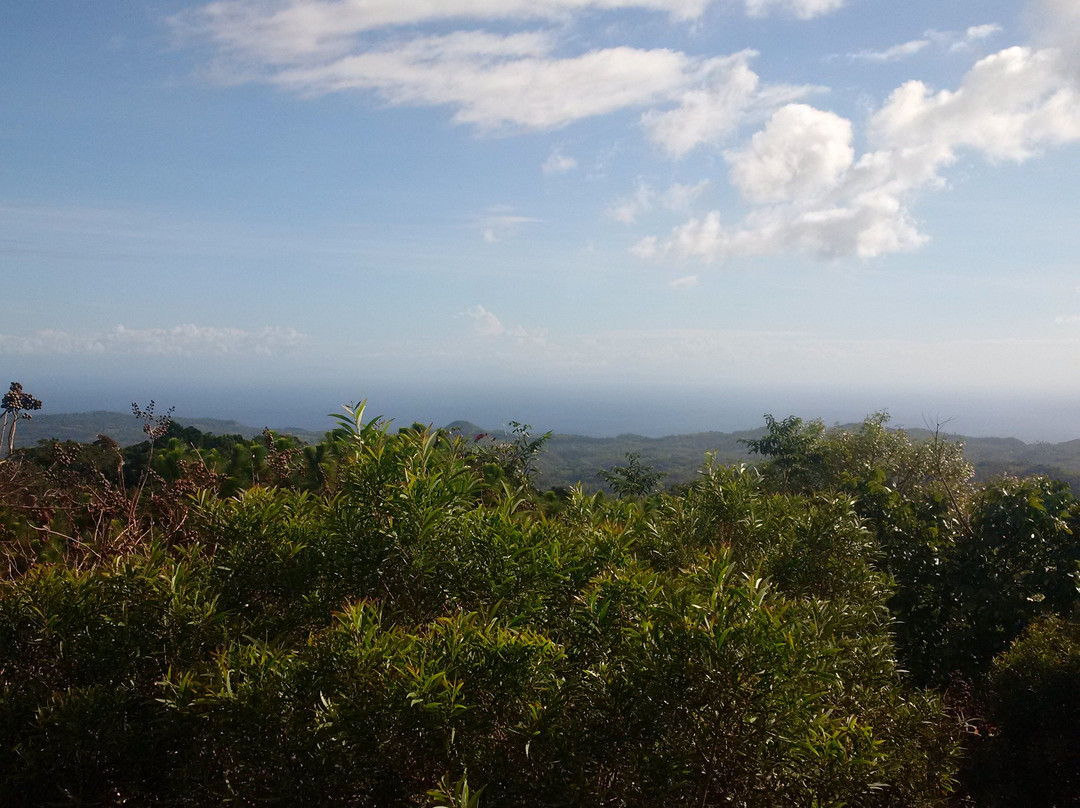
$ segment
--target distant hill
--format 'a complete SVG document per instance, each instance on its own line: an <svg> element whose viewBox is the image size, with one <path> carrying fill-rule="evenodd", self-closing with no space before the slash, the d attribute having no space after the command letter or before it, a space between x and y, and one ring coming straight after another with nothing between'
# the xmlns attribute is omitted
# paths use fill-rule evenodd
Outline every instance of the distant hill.
<svg viewBox="0 0 1080 808"><path fill-rule="evenodd" d="M665 486L684 484L694 480L708 453L714 453L718 463L729 464L754 461L740 441L762 436L764 428L734 432L703 432L652 438L631 434L602 438L555 433L538 461L538 485L543 488L573 485L580 482L593 491L604 486L598 472L624 463L627 453L639 453L642 462L668 474L662 481ZM1080 439L1059 443L1025 443L1015 438L948 436L949 440L963 442L967 458L976 468L976 480L983 481L1002 473L1018 475L1043 474L1065 481L1080 495ZM98 434L105 434L125 446L145 441L141 422L129 413L97 411L67 414L36 414L32 420L19 422L16 446L33 446L40 440L94 441ZM251 439L263 429L229 420L177 416L177 423L217 435L238 434ZM481 434L505 437L504 429L489 430L467 421L455 421L444 427L470 440ZM311 444L322 439L324 432L287 428L274 431L292 435ZM928 439L932 433L921 429L910 429L905 431L914 439Z"/></svg>
<svg viewBox="0 0 1080 808"><path fill-rule="evenodd" d="M50 414L36 413L31 420L20 421L16 435L16 447L34 446L41 440L70 440L82 443L93 442L100 433L106 435L124 446L139 443L146 440L142 422L129 413L120 413L104 411L82 413ZM193 427L203 432L219 435L238 434L248 439L262 433L263 427L254 427L231 420L175 416L174 420L180 425ZM293 435L307 442L316 442L322 438L323 433L299 429L275 429L276 432Z"/></svg>
<svg viewBox="0 0 1080 808"><path fill-rule="evenodd" d="M625 464L627 453L639 453L642 463L667 474L661 482L665 487L688 483L695 479L708 453L713 453L718 463L728 465L753 460L740 440L759 436L763 430L730 433L714 432L695 433L653 438L630 434L609 438L598 438L556 434L548 443L538 462L538 482L542 487L567 486L580 482L588 488L594 489L604 486L598 471Z"/></svg>
<svg viewBox="0 0 1080 808"><path fill-rule="evenodd" d="M626 462L626 454L639 453L642 463L666 473L662 485L668 486L692 482L704 462L706 453L714 453L719 464L733 464L752 460L739 440L760 436L764 429L731 433L707 432L652 438L631 434L602 438L555 433L547 443L537 462L537 483L541 488L568 487L580 482L588 489L597 489L605 485L598 472ZM444 428L470 441L481 435L506 440L507 432L502 429L490 430L467 421L454 421Z"/></svg>
<svg viewBox="0 0 1080 808"><path fill-rule="evenodd" d="M625 463L627 452L639 452L642 462L668 474L662 482L666 486L687 483L696 478L708 452L714 453L719 464L751 463L757 460L740 441L760 437L766 430L761 428L732 433L708 432L650 438L634 435L623 435L612 438L596 438L555 434L538 462L538 482L541 487L568 486L580 482L590 489L603 486L597 471ZM965 455L975 468L975 480L982 482L1002 474L1021 476L1041 474L1066 482L1080 496L1080 440L1057 443L1025 443L1015 438L978 437L946 435L947 440L964 444ZM911 429L905 431L914 440L925 440L933 437L928 430ZM846 425L854 430L859 425Z"/></svg>

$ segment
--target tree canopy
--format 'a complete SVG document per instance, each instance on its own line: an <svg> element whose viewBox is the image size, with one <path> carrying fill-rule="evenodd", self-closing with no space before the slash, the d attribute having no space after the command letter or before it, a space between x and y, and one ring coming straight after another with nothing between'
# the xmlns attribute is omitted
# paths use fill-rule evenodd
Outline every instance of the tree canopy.
<svg viewBox="0 0 1080 808"><path fill-rule="evenodd" d="M0 585L0 790L8 804L471 806L939 806L988 796L1003 771L1030 778L1068 766L1077 741L1066 734L1034 764L1024 750L1077 680L1074 652L1078 504L1066 487L1041 477L974 486L960 447L936 439L917 443L875 415L853 432L769 416L757 467L706 464L686 490L648 495L658 479L634 457L611 475L619 497L575 489L554 498L533 488L532 464L546 441L519 423L506 442L468 440L420 425L393 430L359 404L315 447L266 433L260 439L203 436L169 426L140 450L108 443L42 445L0 465L0 544L6 564ZM1064 784L1035 805L1058 805ZM1041 693L1027 715L1027 692Z"/></svg>

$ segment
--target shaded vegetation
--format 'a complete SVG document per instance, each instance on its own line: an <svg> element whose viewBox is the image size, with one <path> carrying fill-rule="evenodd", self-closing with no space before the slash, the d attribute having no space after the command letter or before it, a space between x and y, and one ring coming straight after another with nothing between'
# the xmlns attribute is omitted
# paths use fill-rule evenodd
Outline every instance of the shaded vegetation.
<svg viewBox="0 0 1080 808"><path fill-rule="evenodd" d="M706 432L653 437L627 434L609 438L553 433L537 460L535 484L541 489L568 488L580 483L588 490L611 490L599 472L626 462L628 454L637 454L644 465L664 474L663 485L670 487L686 486L695 480L703 458L709 452L726 465L751 462L753 458L745 441L763 437L765 428L728 433ZM1004 474L1015 476L1046 476L1068 483L1075 494L1080 495L1080 440L1057 443L1025 443L1017 439L950 435L950 440L963 445L966 458L974 466L976 482L985 482ZM140 424L124 413L90 412L72 414L39 414L21 426L14 446L26 448L55 440L91 443L102 433L125 447L145 440ZM262 430L233 421L183 418L178 420L204 434L239 435L248 440L257 437ZM463 421L455 421L444 428L470 441L480 433L502 440L511 432L482 427ZM274 431L294 438L305 445L321 443L322 432L291 428ZM925 429L909 429L905 432L913 441L933 440L932 432ZM839 427L847 431L858 431L858 424Z"/></svg>
<svg viewBox="0 0 1080 808"><path fill-rule="evenodd" d="M104 435L95 443L55 443L18 451L0 466L0 793L9 805L676 806L816 806L1073 805L1077 798L1076 694L1080 689L1076 616L1080 505L1065 485L1040 477L977 484L960 447L936 436L916 441L877 414L850 431L768 416L764 433L746 438L761 462L752 468L708 457L691 484L676 492L652 493L659 471L639 455L606 472L621 497L574 488L538 491L537 462L554 439L516 423L509 434L480 437L368 419L361 403L314 446L274 434L213 436L151 418L147 442L126 448Z"/></svg>

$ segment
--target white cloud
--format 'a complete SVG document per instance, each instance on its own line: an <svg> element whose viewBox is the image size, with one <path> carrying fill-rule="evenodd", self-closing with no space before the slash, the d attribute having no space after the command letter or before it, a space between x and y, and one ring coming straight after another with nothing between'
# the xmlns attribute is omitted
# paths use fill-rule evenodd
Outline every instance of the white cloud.
<svg viewBox="0 0 1080 808"><path fill-rule="evenodd" d="M687 88L678 98L679 106L666 112L650 111L643 116L642 123L649 138L675 156L682 156L701 144L724 137L733 131L752 102L760 84L759 76L749 68L749 61L757 54L752 51L745 51L728 57L714 60L706 80L698 86Z"/></svg>
<svg viewBox="0 0 1080 808"><path fill-rule="evenodd" d="M717 211L690 220L673 230L666 239L646 238L633 245L632 254L646 258L680 257L716 260L738 255L802 252L822 256L854 255L865 258L916 249L928 240L916 225L910 207L919 193L944 186L943 171L966 152L994 161L1023 161L1052 146L1080 140L1080 71L1073 72L1072 55L1057 48L1011 47L977 61L954 90L933 90L920 81L910 81L895 90L870 119L867 140L870 148L855 160L851 123L834 114L796 103L779 109L743 150L727 152L732 181L753 207L740 221L725 222ZM970 36L988 36L989 27L982 27Z"/></svg>
<svg viewBox="0 0 1080 808"><path fill-rule="evenodd" d="M220 80L230 82L261 81L305 95L352 91L374 93L390 105L451 106L454 120L484 130L557 128L578 120L629 108L678 107L644 116L643 123L651 138L673 154L684 154L698 144L724 137L753 107L768 109L806 93L806 88L762 87L747 63L753 52L707 59L664 48L609 47L574 55L556 55L557 37L549 30L497 33L480 30L457 30L437 35L418 35L395 26L453 19L505 20L554 19L591 9L641 8L665 12L677 19L697 18L711 0L447 0L438 4L425 0L349 0L333 3L317 0L269 3L223 0L177 16L173 23L190 39L211 41L219 54L211 72Z"/></svg>
<svg viewBox="0 0 1080 808"><path fill-rule="evenodd" d="M965 32L965 39L971 41L984 39L999 33L1004 29L998 24L982 24L967 28Z"/></svg>
<svg viewBox="0 0 1080 808"><path fill-rule="evenodd" d="M491 312L487 311L484 307L478 304L463 313L471 320L474 334L481 337L499 337L507 332L499 318Z"/></svg>
<svg viewBox="0 0 1080 808"><path fill-rule="evenodd" d="M173 16L172 23L181 36L208 39L227 52L260 62L279 64L309 59L315 56L341 55L354 46L359 35L384 28L457 20L559 20L575 12L636 8L666 13L675 20L690 20L700 16L711 0L437 0L271 0L218 0Z"/></svg>
<svg viewBox="0 0 1080 808"><path fill-rule="evenodd" d="M482 339L509 340L520 343L542 343L547 337L547 329L536 329L530 330L520 325L507 326L493 313L487 310L481 305L477 304L461 314L471 321L473 335Z"/></svg>
<svg viewBox="0 0 1080 808"><path fill-rule="evenodd" d="M1003 31L1000 25L992 23L972 26L962 31L949 31L927 30L921 38L905 42L880 50L863 50L848 54L846 58L853 61L877 62L881 63L899 61L924 51L932 46L951 52L970 51L976 43Z"/></svg>
<svg viewBox="0 0 1080 808"><path fill-rule="evenodd" d="M740 152L728 153L733 182L745 197L756 203L778 202L816 197L834 188L853 162L854 152L852 145L853 132L851 122L834 114L801 104L792 104L782 108L775 113L764 129L753 136L748 147Z"/></svg>
<svg viewBox="0 0 1080 808"><path fill-rule="evenodd" d="M849 55L849 59L857 61L886 62L899 60L915 54L930 46L931 42L929 39L918 39L899 44L880 51L864 50Z"/></svg>
<svg viewBox="0 0 1080 808"><path fill-rule="evenodd" d="M688 185L676 183L671 185L660 196L661 202L666 209L674 211L684 211L690 209L697 200L710 186L710 181L706 179L692 185Z"/></svg>
<svg viewBox="0 0 1080 808"><path fill-rule="evenodd" d="M606 210L606 215L610 218L625 224L634 224L640 215L650 211L657 205L667 210L683 212L688 210L710 185L710 181L706 179L692 185L674 183L663 191L658 191L648 184L639 180L633 193L620 198Z"/></svg>
<svg viewBox="0 0 1080 808"><path fill-rule="evenodd" d="M697 286L699 282L698 276L694 275L689 275L670 281L668 285L673 289L680 290L692 288Z"/></svg>
<svg viewBox="0 0 1080 808"><path fill-rule="evenodd" d="M484 240L491 243L513 234L523 225L539 222L540 219L497 212L506 208L500 208L475 219L475 226L478 227Z"/></svg>
<svg viewBox="0 0 1080 808"><path fill-rule="evenodd" d="M700 145L718 142L730 135L747 116L756 112L769 111L779 105L804 97L817 89L809 86L776 85L763 87L759 77L748 65L758 54L754 50L746 50L732 55L710 60L704 67L704 78L677 95L678 106L667 111L651 110L642 115L642 124L649 139L675 157L682 157Z"/></svg>
<svg viewBox="0 0 1080 808"><path fill-rule="evenodd" d="M565 155L560 152L552 152L542 166L543 173L549 175L565 173L573 170L577 168L578 162L575 158Z"/></svg>
<svg viewBox="0 0 1080 808"><path fill-rule="evenodd" d="M753 17L759 17L766 16L774 12L802 19L809 19L837 11L845 5L846 0L746 0L746 9L748 14Z"/></svg>
<svg viewBox="0 0 1080 808"><path fill-rule="evenodd" d="M1037 0L1029 5L1028 15L1034 30L1034 46L1044 48L1055 48L1074 71L1080 72L1080 5L1074 0Z"/></svg>
<svg viewBox="0 0 1080 808"><path fill-rule="evenodd" d="M273 355L286 353L299 346L307 337L291 328L267 327L253 331L186 324L166 329L130 329L121 325L97 334L82 335L53 330L42 330L28 336L0 335L0 355L95 354L105 355L116 354L190 356L233 354Z"/></svg>
<svg viewBox="0 0 1080 808"><path fill-rule="evenodd" d="M553 129L581 119L660 102L696 80L702 63L681 53L662 49L649 50L621 47L592 51L575 57L557 58L545 54L551 43L543 35L525 34L502 36L478 32L459 32L442 36L417 39L402 45L353 55L322 65L292 67L275 73L272 82L305 94L372 89L393 105L455 106L454 120L489 131L510 126L528 129Z"/></svg>
<svg viewBox="0 0 1080 808"><path fill-rule="evenodd" d="M242 0L217 0L176 14L170 21L181 40L208 40L236 62L278 65L346 55L364 35L384 29L398 29L430 23L448 23L456 21L564 21L574 15L595 11L638 9L665 14L675 21L696 21L714 0L437 0ZM746 0L746 13L759 17L774 12L806 19L840 9L846 0Z"/></svg>
<svg viewBox="0 0 1080 808"><path fill-rule="evenodd" d="M639 258L647 260L655 258L659 256L661 251L658 239L654 236L648 236L643 238L630 248L631 254Z"/></svg>
<svg viewBox="0 0 1080 808"><path fill-rule="evenodd" d="M962 31L943 31L932 29L925 32L925 37L940 49L952 53L961 53L973 50L982 41L990 38L1003 31L1003 27L995 23L989 23L969 27Z"/></svg>
<svg viewBox="0 0 1080 808"><path fill-rule="evenodd" d="M1064 72L1060 52L1051 49L1039 50L1013 46L978 61L955 91L942 90L935 93L920 81L911 81L898 88L871 120L871 137L883 146L916 154L932 169L954 162L957 149L968 147L992 159L1021 161L1034 155L1040 148L1080 138L1080 93Z"/></svg>
<svg viewBox="0 0 1080 808"><path fill-rule="evenodd" d="M605 211L608 217L624 224L631 224L635 223L639 215L651 209L656 193L654 189L646 183L639 181L633 193L620 198Z"/></svg>

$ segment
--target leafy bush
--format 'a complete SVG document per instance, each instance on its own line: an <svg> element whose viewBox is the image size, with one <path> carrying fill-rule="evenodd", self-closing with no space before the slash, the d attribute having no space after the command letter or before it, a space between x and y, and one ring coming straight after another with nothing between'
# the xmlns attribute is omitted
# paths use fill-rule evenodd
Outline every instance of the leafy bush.
<svg viewBox="0 0 1080 808"><path fill-rule="evenodd" d="M1076 805L1080 796L1080 659L1080 624L1047 617L1032 624L1012 647L995 660L989 678L988 704L989 736L976 747L969 778L983 805L992 806L1028 806L1035 808Z"/></svg>
<svg viewBox="0 0 1080 808"><path fill-rule="evenodd" d="M798 491L754 470L708 466L689 492L634 502L571 491L558 509L545 509L524 472L489 479L490 457L447 435L415 426L392 434L378 418L365 423L362 405L345 417L327 447L334 466L317 492L302 483L252 487L231 497L210 487L190 499L184 542L167 544L151 536L118 556L76 569L43 559L0 585L0 788L10 804L289 805L407 806L441 804L517 806L942 806L953 784L959 726L933 693L909 687L896 663L879 548L851 496L839 490Z"/></svg>

